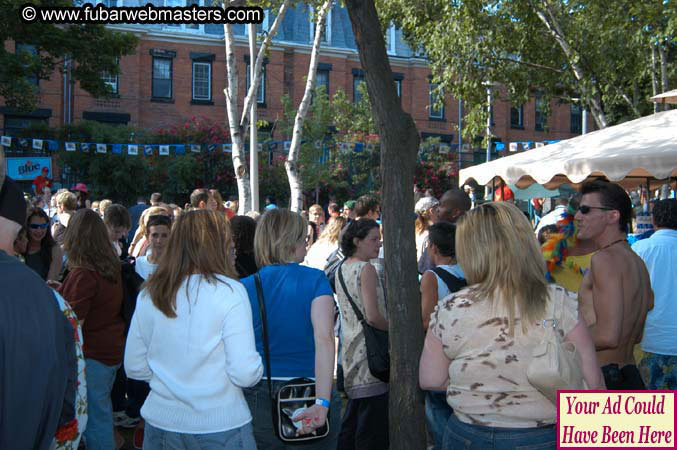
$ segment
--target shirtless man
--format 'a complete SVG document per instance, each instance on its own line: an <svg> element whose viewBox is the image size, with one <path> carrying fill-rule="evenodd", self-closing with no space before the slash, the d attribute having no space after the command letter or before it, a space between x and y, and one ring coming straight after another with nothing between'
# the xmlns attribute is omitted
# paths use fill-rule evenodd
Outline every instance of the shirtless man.
<svg viewBox="0 0 677 450"><path fill-rule="evenodd" d="M627 228L631 222L632 208L630 198L620 185L601 181L595 181L584 184L581 191L583 195L575 218L579 226L578 238L591 239L600 248L592 257L591 268L584 278L579 291L579 299L582 313L589 326L597 351L597 358L603 372L607 388L612 390L627 389L645 389L633 356L633 346L641 340L647 312L653 307L653 295L648 272L642 260L631 249L626 240Z"/></svg>

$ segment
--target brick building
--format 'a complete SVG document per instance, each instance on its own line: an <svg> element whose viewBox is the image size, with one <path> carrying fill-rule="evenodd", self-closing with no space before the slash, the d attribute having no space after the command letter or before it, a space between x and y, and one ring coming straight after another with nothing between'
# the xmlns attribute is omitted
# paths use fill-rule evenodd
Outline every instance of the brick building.
<svg viewBox="0 0 677 450"><path fill-rule="evenodd" d="M195 116L205 116L223 124L226 120L225 89L226 83L225 50L222 25L206 24L202 25L118 25L110 28L136 33L141 40L134 54L121 58L119 76L106 78L116 95L110 99L95 99L69 81L67 71L55 72L49 80L39 80L40 104L36 111L24 113L0 106L5 134L36 121L55 126L85 119L152 129L181 123ZM313 11L302 5L288 11L276 35L264 67L264 77L258 97L258 117L272 123L282 117L281 95L288 93L297 105L302 97L310 55L314 27L309 19ZM436 109L429 106L433 99L430 71L425 60L416 56L404 42L399 31L391 27L387 31L386 40L395 82L405 110L411 113L422 137L439 136L444 143L458 143L457 125L459 112L457 99L446 97L443 108ZM538 99L534 99L519 108L502 102L494 102L492 134L500 141L536 141L565 139L581 133L581 112L574 107L553 102L550 115L545 124ZM363 76L348 14L339 4L335 4L329 13L318 69L317 82L325 85L330 95L341 89L349 96L358 96L357 87ZM234 33L238 49L239 92L241 105L248 82L248 54L246 25L234 25ZM177 0L154 0L155 5L178 6ZM136 6L136 0L117 0L117 6ZM264 31L273 21L267 13L264 23L258 27ZM5 41L5 47L12 52L16 43Z"/></svg>

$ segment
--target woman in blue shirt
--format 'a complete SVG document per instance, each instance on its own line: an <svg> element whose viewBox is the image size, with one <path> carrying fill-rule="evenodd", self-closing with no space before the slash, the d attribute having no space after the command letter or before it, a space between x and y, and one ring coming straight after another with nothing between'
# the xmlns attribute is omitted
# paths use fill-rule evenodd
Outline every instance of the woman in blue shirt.
<svg viewBox="0 0 677 450"><path fill-rule="evenodd" d="M310 432L323 426L329 414L329 435L313 444L307 444L298 447L305 449L336 449L340 418L340 402L336 391L332 388L334 361L334 309L333 292L323 271L299 265L306 253L307 221L299 214L286 209L269 209L261 218L257 226L254 242L255 256L262 282L269 338L271 376L274 392L287 380L299 377L315 378L316 384L316 395L319 403L307 409L303 416L311 422L304 421L302 432ZM245 396L253 416L254 434L258 448L273 449L296 448L285 445L277 439L272 428L271 405L266 378L268 373L255 387L245 389ZM262 326L254 275L241 279L247 290L252 310L257 350L264 358Z"/></svg>

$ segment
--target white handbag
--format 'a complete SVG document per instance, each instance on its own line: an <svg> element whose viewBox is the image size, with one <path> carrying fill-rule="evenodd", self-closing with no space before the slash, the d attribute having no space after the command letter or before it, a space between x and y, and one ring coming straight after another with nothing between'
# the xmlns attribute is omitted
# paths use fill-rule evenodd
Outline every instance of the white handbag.
<svg viewBox="0 0 677 450"><path fill-rule="evenodd" d="M578 390L587 389L582 372L581 358L572 342L564 342L559 332L564 300L563 295L549 299L542 325L544 329L544 336L542 342L533 349L531 361L527 370L527 380L533 386L554 404L557 405L557 390Z"/></svg>

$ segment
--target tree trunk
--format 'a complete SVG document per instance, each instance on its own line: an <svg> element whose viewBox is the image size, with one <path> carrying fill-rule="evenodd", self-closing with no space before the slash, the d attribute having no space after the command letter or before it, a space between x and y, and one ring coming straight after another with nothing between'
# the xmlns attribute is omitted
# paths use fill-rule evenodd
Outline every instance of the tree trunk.
<svg viewBox="0 0 677 450"><path fill-rule="evenodd" d="M652 90L653 96L659 95L658 88L658 83L656 75L656 69L657 71L656 62L656 47L653 43L651 46L651 54L652 68L651 72L652 80ZM659 111L659 107L658 102L654 102L653 109L655 114Z"/></svg>
<svg viewBox="0 0 677 450"><path fill-rule="evenodd" d="M667 92L669 89L668 85L667 66L667 58L666 51L663 45L661 43L658 48L659 53L660 57L661 77L661 84L662 92ZM663 110L668 110L668 105L663 103Z"/></svg>
<svg viewBox="0 0 677 450"><path fill-rule="evenodd" d="M411 218L414 205L412 188L419 138L413 119L403 111L397 96L378 16L373 0L345 0L365 75L372 110L377 120L381 145L382 205L383 216L386 286L389 320L391 367L389 399L389 428L391 449L413 450L426 448L426 438L423 408L423 395L418 385L418 365L423 343L423 330L421 326L421 306L418 286L414 229L414 222Z"/></svg>
<svg viewBox="0 0 677 450"><path fill-rule="evenodd" d="M244 151L244 132L238 121L239 116L237 103L238 99L238 77L236 65L236 58L231 24L225 23L224 28L225 47L226 51L227 87L223 90L226 97L227 116L232 146L232 160L238 188L238 214L243 215L251 209L251 194L248 174Z"/></svg>
<svg viewBox="0 0 677 450"><path fill-rule="evenodd" d="M303 126L310 104L312 96L312 92L315 82L319 51L321 43L323 27L327 13L332 4L332 0L325 0L317 16L315 33L304 94L296 114L292 135L289 152L285 165L290 187L291 199L290 210L300 212L303 207L303 185L298 166L298 160L302 137Z"/></svg>
<svg viewBox="0 0 677 450"><path fill-rule="evenodd" d="M225 90L228 123L232 146L232 160L238 188L239 205L238 214L242 215L252 209L252 199L249 175L247 169L245 154L244 137L248 124L251 109L261 79L263 59L278 28L283 19L289 4L290 0L285 0L281 6L277 16L260 47L255 63L255 74L245 98L241 118L238 109L238 76L234 42L231 25L227 23L224 26L224 36L226 56L227 86ZM241 6L242 1L232 1L223 3L224 9L230 6ZM250 62L254 56L250 55ZM257 132L254 128L251 133Z"/></svg>
<svg viewBox="0 0 677 450"><path fill-rule="evenodd" d="M589 91L582 86L585 79L585 74L581 66L578 62L578 57L565 38L562 29L549 4L543 4L543 10L537 10L536 13L556 41L562 49L570 64L575 77L581 84L581 95L584 97L597 124L598 128L602 129L606 127L608 123L603 109L601 103L594 92L586 92Z"/></svg>

